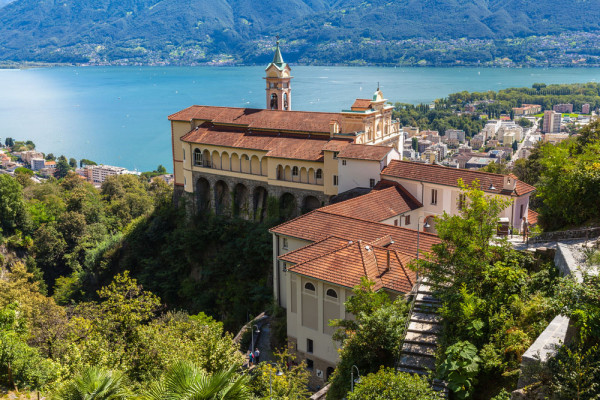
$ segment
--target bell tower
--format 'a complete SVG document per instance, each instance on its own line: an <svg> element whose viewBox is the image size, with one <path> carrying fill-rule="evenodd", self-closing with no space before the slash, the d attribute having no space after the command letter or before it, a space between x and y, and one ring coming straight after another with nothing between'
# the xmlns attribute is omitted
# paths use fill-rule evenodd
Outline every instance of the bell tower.
<svg viewBox="0 0 600 400"><path fill-rule="evenodd" d="M274 110L283 110L287 111L291 110L291 87L290 82L292 78L291 74L291 70L287 63L284 62L281 53L279 45L279 38L277 38L275 54L274 53L273 61L266 67L266 77L264 78L266 81L266 108Z"/></svg>

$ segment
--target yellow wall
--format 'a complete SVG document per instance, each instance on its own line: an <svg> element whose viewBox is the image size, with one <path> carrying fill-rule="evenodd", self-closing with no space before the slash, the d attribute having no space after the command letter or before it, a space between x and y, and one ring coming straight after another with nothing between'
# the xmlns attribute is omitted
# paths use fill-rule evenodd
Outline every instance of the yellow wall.
<svg viewBox="0 0 600 400"><path fill-rule="evenodd" d="M183 172L183 151L182 146L181 137L187 133L191 130L191 126L189 122L179 121L171 121L172 134L173 148L173 153L174 171L175 183L183 185L184 181Z"/></svg>

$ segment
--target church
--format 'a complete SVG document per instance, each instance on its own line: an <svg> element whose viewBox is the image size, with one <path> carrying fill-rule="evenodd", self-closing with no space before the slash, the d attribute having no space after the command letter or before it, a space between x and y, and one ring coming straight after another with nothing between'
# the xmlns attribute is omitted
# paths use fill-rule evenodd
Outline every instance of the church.
<svg viewBox="0 0 600 400"><path fill-rule="evenodd" d="M398 122L392 120L392 109L378 87L371 99L356 99L349 109L337 113L296 111L292 110L291 66L284 62L278 41L273 59L265 71L265 109L260 109L193 105L170 116L176 198L185 197L187 206L196 211L211 210L217 214L231 215L262 221L266 216L268 199L275 205L279 218L290 218L329 204L331 199L343 192L356 188L373 188L379 180L380 173L390 162L401 158L403 135Z"/></svg>

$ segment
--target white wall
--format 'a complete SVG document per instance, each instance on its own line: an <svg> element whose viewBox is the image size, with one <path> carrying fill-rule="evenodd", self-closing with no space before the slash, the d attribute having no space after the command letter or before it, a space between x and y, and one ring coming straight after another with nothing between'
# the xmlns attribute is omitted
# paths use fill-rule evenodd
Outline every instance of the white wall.
<svg viewBox="0 0 600 400"><path fill-rule="evenodd" d="M339 193L359 187L366 188L370 188L370 179L374 179L376 184L380 179L380 161L372 161L349 159L338 159L338 166L339 176L338 193ZM346 161L346 165L343 165L343 161Z"/></svg>

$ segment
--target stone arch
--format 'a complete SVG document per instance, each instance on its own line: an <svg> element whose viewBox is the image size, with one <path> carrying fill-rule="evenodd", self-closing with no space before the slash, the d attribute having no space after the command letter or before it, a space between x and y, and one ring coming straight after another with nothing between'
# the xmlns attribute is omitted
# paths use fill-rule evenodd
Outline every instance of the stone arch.
<svg viewBox="0 0 600 400"><path fill-rule="evenodd" d="M288 181L292 181L292 170L290 166L286 166L284 170L284 180Z"/></svg>
<svg viewBox="0 0 600 400"><path fill-rule="evenodd" d="M260 161L258 157L259 156L253 155L250 161L250 169L252 174L259 175L261 174L261 168Z"/></svg>
<svg viewBox="0 0 600 400"><path fill-rule="evenodd" d="M321 207L321 201L318 200L315 196L309 195L304 197L302 205L302 213L306 213Z"/></svg>
<svg viewBox="0 0 600 400"><path fill-rule="evenodd" d="M215 207L215 213L219 215L225 214L229 211L230 201L230 193L228 185L224 181L220 180L216 182L214 187Z"/></svg>
<svg viewBox="0 0 600 400"><path fill-rule="evenodd" d="M202 160L203 158L203 165L204 167L208 167L210 168L212 164L211 161L211 154L209 150L204 150Z"/></svg>
<svg viewBox="0 0 600 400"><path fill-rule="evenodd" d="M254 219L261 222L265 219L267 211L267 205L268 193L266 189L262 186L257 186L253 192L253 210Z"/></svg>
<svg viewBox="0 0 600 400"><path fill-rule="evenodd" d="M232 153L231 158L231 171L240 172L241 172L240 163L240 159L238 154L236 153Z"/></svg>
<svg viewBox="0 0 600 400"><path fill-rule="evenodd" d="M193 164L196 166L202 166L203 164L202 159L203 159L202 155L202 151L198 148L195 148L193 154Z"/></svg>
<svg viewBox="0 0 600 400"><path fill-rule="evenodd" d="M204 178L199 178L196 183L196 194L197 208L199 212L203 212L207 211L210 207L210 184L208 180Z"/></svg>
<svg viewBox="0 0 600 400"><path fill-rule="evenodd" d="M212 154L212 168L219 169L221 169L221 159L219 154L215 149Z"/></svg>
<svg viewBox="0 0 600 400"><path fill-rule="evenodd" d="M323 184L323 170L320 168L315 171L315 176L316 184L321 185Z"/></svg>
<svg viewBox="0 0 600 400"><path fill-rule="evenodd" d="M225 151L221 154L221 169L226 170L231 170L231 166L229 154Z"/></svg>
<svg viewBox="0 0 600 400"><path fill-rule="evenodd" d="M308 183L308 173L306 168L304 167L303 166L300 170L300 182L304 183Z"/></svg>
<svg viewBox="0 0 600 400"><path fill-rule="evenodd" d="M285 174L284 168L282 165L278 165L276 171L276 179L279 180L284 180L285 178L284 172Z"/></svg>
<svg viewBox="0 0 600 400"><path fill-rule="evenodd" d="M235 185L233 193L233 207L232 211L234 216L239 216L247 218L249 214L249 202L248 189L243 183L239 183Z"/></svg>
<svg viewBox="0 0 600 400"><path fill-rule="evenodd" d="M297 203L296 199L294 195L288 192L282 194L279 200L279 212L280 218L286 220L294 218L297 216Z"/></svg>
<svg viewBox="0 0 600 400"><path fill-rule="evenodd" d="M308 173L308 183L311 184L315 184L316 182L316 177L314 168L309 168Z"/></svg>
<svg viewBox="0 0 600 400"><path fill-rule="evenodd" d="M247 154L242 154L241 159L241 172L244 173L250 173L250 160Z"/></svg>
<svg viewBox="0 0 600 400"><path fill-rule="evenodd" d="M437 234L436 225L436 220L434 215L428 215L424 220L423 227L425 223L429 224L429 228L423 228L423 231L426 232L430 233Z"/></svg>

